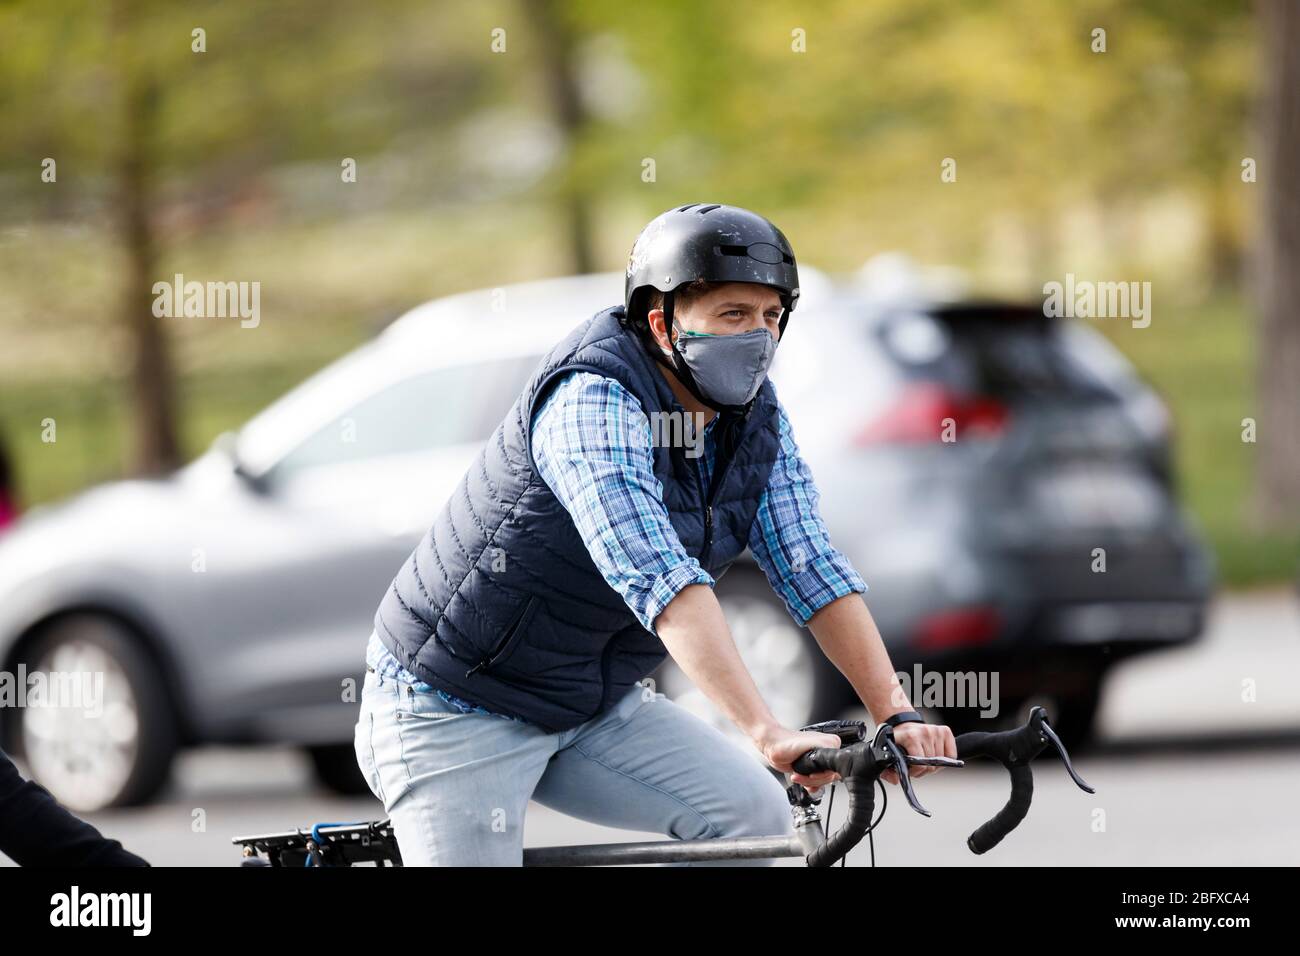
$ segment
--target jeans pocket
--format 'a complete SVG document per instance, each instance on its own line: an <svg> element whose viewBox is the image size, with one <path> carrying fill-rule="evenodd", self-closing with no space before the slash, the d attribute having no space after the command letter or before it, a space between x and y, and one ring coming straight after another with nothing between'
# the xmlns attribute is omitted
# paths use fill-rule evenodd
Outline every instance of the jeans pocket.
<svg viewBox="0 0 1300 956"><path fill-rule="evenodd" d="M354 741L354 748L359 767L370 789L377 799L386 803L374 751L374 739L373 712L368 708L363 708L355 730Z"/></svg>
<svg viewBox="0 0 1300 956"><path fill-rule="evenodd" d="M398 683L398 698L394 708L394 716L397 721L403 723L413 721L442 721L470 715L464 713L433 691L416 691L411 685Z"/></svg>
<svg viewBox="0 0 1300 956"><path fill-rule="evenodd" d="M472 716L458 712L442 713L421 712L405 710L400 707L395 710L395 718L400 723L421 722L425 723L451 720L457 717Z"/></svg>

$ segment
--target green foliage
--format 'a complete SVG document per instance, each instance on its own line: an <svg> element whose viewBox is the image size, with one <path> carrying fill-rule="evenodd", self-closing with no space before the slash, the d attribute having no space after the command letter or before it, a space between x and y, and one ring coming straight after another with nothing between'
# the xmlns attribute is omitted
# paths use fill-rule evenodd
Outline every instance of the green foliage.
<svg viewBox="0 0 1300 956"><path fill-rule="evenodd" d="M16 452L24 497L48 501L121 469L127 339L110 319L124 265L111 217L116 163L125 141L123 95L133 84L155 97L147 152L160 275L261 281L264 319L256 334L199 322L167 325L178 367L185 448L190 454L409 305L441 293L570 271L563 225L548 205L574 191L588 199L600 267L620 268L635 230L651 215L680 202L707 200L751 205L780 223L804 261L849 270L880 250L971 268L988 287L1028 294L1068 271L1096 278L1159 279L1154 327L1116 338L1167 394L1178 421L1180 466L1188 500L1215 543L1228 581L1256 581L1293 573L1295 542L1257 533L1250 520L1251 447L1239 442L1240 419L1255 413L1250 330L1235 280L1254 188L1239 181L1255 96L1255 23L1246 0L1094 0L1068 5L1029 0L828 0L814 4L680 0L635 5L583 0L556 3L583 98L582 120L571 137L559 132L548 74L558 50L539 35L526 0L393 0L377 6L332 0L281 0L275 4L145 0L74 4L32 1L0 4L0 425ZM39 443L38 422L49 414L61 422L58 449ZM43 157L58 159L58 184L39 182ZM357 183L340 182L342 158L358 160ZM957 182L940 181L943 159L957 161ZM491 51L493 29L506 30L507 53ZM206 30L207 52L190 50L195 27ZM1093 29L1106 29L1106 53L1092 52ZM642 181L643 160L655 161L655 182Z"/></svg>

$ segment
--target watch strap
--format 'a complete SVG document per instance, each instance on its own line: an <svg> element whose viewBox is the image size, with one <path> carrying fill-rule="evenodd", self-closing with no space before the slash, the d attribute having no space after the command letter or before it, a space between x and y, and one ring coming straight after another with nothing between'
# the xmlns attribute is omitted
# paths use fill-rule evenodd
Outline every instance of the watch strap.
<svg viewBox="0 0 1300 956"><path fill-rule="evenodd" d="M902 723L911 722L916 722L925 723L924 718L918 713L914 711L902 711L887 718L882 722L889 727L895 727Z"/></svg>

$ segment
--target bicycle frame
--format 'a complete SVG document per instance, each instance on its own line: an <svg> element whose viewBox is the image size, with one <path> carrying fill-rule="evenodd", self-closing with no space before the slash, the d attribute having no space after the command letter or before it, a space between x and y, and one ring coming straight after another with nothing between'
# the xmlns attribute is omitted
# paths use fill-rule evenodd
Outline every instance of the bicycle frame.
<svg viewBox="0 0 1300 956"><path fill-rule="evenodd" d="M607 844L525 848L523 865L527 867L562 866L601 866L805 857L810 850L799 836L726 838L679 841L655 841Z"/></svg>
<svg viewBox="0 0 1300 956"><path fill-rule="evenodd" d="M825 836L816 805L807 808L796 807L795 835L783 835L674 841L652 841L606 844L524 848L522 864L526 867L563 866L602 866L784 858L805 858L815 849L825 843Z"/></svg>

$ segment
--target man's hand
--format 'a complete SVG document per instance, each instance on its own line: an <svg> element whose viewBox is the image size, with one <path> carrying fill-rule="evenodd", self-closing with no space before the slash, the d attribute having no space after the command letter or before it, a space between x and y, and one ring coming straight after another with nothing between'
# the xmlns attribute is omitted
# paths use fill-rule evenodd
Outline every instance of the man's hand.
<svg viewBox="0 0 1300 956"><path fill-rule="evenodd" d="M892 728L895 741L905 753L915 756L944 756L956 759L958 755L953 734L948 726L908 722ZM942 769L941 767L909 766L909 778L916 779ZM895 770L891 769L881 773L881 778L892 784L898 785L899 777Z"/></svg>
<svg viewBox="0 0 1300 956"><path fill-rule="evenodd" d="M792 763L810 750L823 747L837 749L841 746L841 739L835 735L817 732L794 731L775 725L755 739L755 744L769 764L777 770L792 774L793 781L802 785L815 795L818 789L838 779L838 774L829 771L808 775L793 772Z"/></svg>

